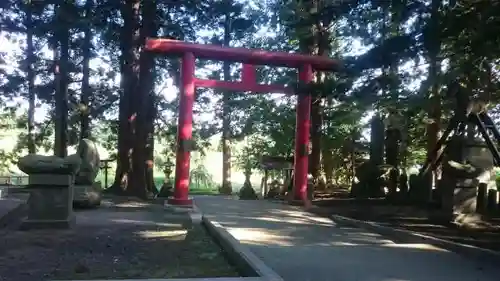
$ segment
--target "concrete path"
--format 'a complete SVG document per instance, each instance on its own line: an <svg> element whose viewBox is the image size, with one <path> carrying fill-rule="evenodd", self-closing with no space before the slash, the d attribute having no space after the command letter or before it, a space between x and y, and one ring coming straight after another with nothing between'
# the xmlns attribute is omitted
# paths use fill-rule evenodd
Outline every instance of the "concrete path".
<svg viewBox="0 0 500 281"><path fill-rule="evenodd" d="M5 198L0 198L0 227L4 225L9 222L11 218L16 216L21 210L23 204L25 204L27 200L27 196L24 196L20 195L18 196L7 197Z"/></svg>
<svg viewBox="0 0 500 281"><path fill-rule="evenodd" d="M405 244L392 241L377 234L354 228L342 227L327 219L303 212L298 208L282 204L263 201L243 201L213 196L196 196L195 203L203 213L227 228L230 233L277 273L283 277L285 281L380 281L475 281L500 280L500 266L494 267L488 264L480 264L476 261L445 250L424 244Z"/></svg>

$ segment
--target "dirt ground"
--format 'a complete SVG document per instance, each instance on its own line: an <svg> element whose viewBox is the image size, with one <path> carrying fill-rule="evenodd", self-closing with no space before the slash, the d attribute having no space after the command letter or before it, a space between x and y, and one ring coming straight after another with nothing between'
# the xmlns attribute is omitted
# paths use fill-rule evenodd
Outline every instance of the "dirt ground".
<svg viewBox="0 0 500 281"><path fill-rule="evenodd" d="M465 227L450 223L446 224L430 219L435 211L431 209L427 209L410 206L395 206L382 199L361 200L357 200L342 198L338 198L323 194L313 202L315 206L311 211L320 215L326 216L330 214L335 214L366 221L371 221L392 227L414 231L432 236L457 242L500 251L500 219L489 219L480 223L474 227Z"/></svg>
<svg viewBox="0 0 500 281"><path fill-rule="evenodd" d="M51 230L19 231L16 225L10 225L0 231L0 281L93 279L164 278L219 277L234 277L239 276L235 269L227 262L221 250L208 235L202 225L189 226L187 215L168 213L162 206L137 202L123 202L115 204L111 203L94 210L83 210L76 212L76 226L70 230Z"/></svg>

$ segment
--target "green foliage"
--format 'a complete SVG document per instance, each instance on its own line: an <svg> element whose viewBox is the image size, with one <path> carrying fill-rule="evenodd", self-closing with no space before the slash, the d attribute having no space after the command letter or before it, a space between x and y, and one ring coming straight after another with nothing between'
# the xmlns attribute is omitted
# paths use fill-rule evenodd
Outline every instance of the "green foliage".
<svg viewBox="0 0 500 281"><path fill-rule="evenodd" d="M158 36L202 43L222 44L229 16L231 45L279 51L318 54L343 60L341 71L335 74L325 73L308 86L297 83L295 70L257 66L258 83L284 84L310 94L321 104L321 125L320 140L323 157L322 172L345 182L350 172L351 157L360 158L366 156L361 148L354 157L351 152L366 145L367 123L363 122L368 113L376 111L385 117L390 108L399 111L403 115L406 149L405 162L408 167L422 162L426 152L427 121L440 121L444 125L453 111L452 104L443 96L448 81L458 78L472 94L488 99L494 105L490 110L493 116L500 114L496 105L500 99L498 78L500 47L500 4L493 1L463 1L453 6L454 1L301 1L279 0L245 2L220 0L200 1L157 1L155 20L158 27ZM54 78L54 51L62 25L69 31L68 145L77 142L80 131L80 118L83 111L89 114L92 137L111 154L112 159L117 156L119 107L125 85L117 80L124 76L120 41L124 28L121 1L94 0L91 14L87 14L85 1L66 1L65 18L55 11L54 1L3 0L0 10L2 41L19 47L0 50L0 139L13 138L18 141L13 150L0 148L0 169L7 171L19 155L26 153L27 145L32 137L39 152L50 152L54 145L54 96L57 84ZM294 151L296 97L268 94L231 93L231 97L223 101L221 92L198 88L196 95L195 116L193 135L197 151L204 156L214 137L222 132L222 116L229 118L231 142L234 146L234 163L242 172L257 170L261 155L292 156ZM173 86L179 86L179 60L157 57L155 66L154 117L154 138L158 153L154 156L157 169L175 160L178 108L178 96L175 87L165 90L166 77L173 79ZM89 77L91 92L88 107L81 108L84 51L88 51L92 62ZM222 79L222 62L198 61L199 78ZM442 120L434 120L429 111L435 101L430 99L431 93L437 93L442 103ZM201 165L192 170L200 185L213 185ZM25 105L32 95L36 95L35 118L31 120ZM28 31L33 34L33 54L29 56L26 41ZM93 38L89 50L84 44L84 32L90 30ZM235 80L240 74L240 66L232 64L230 77ZM32 68L35 78L34 89L29 86L28 73ZM352 48L360 44L368 50L363 52ZM432 72L430 66L435 66L443 71ZM26 19L31 12L33 25ZM224 113L224 102L230 109Z"/></svg>
<svg viewBox="0 0 500 281"><path fill-rule="evenodd" d="M190 188L197 189L203 189L201 188L210 189L215 189L216 184L213 180L212 176L205 166L201 164L197 164L195 168L191 170L190 175Z"/></svg>

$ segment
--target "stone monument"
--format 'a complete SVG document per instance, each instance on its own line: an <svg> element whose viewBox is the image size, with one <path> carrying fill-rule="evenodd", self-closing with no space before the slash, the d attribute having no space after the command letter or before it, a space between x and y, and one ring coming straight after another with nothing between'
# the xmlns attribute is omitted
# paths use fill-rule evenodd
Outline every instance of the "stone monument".
<svg viewBox="0 0 500 281"><path fill-rule="evenodd" d="M100 166L100 157L97 149L97 145L92 141L87 139L82 139L79 144L75 157L79 157L81 161L80 171L76 174L75 178L74 195L73 202L78 205L85 206L99 206L101 202L102 194L101 182L94 182L98 174Z"/></svg>
<svg viewBox="0 0 500 281"><path fill-rule="evenodd" d="M173 195L173 188L174 184L172 180L170 178L174 164L168 159L167 160L163 169L164 177L164 182L162 186L158 195L158 197L163 198L168 198Z"/></svg>
<svg viewBox="0 0 500 281"><path fill-rule="evenodd" d="M72 207L74 178L80 167L81 162L80 158L73 155L65 158L61 158L54 156L47 156L31 154L21 158L18 163L19 169L29 175L29 180L26 188L30 191L30 196L28 200L28 218L22 223L21 228L26 230L40 228L69 228L74 222L73 208Z"/></svg>
<svg viewBox="0 0 500 281"><path fill-rule="evenodd" d="M245 181L238 193L240 201L241 200L255 200L259 199L257 194L253 188L250 180L251 172L250 166L247 166L244 173L245 175Z"/></svg>
<svg viewBox="0 0 500 281"><path fill-rule="evenodd" d="M453 139L452 150L448 154L454 154L459 153L462 155L446 155L446 160L443 165L443 175L440 184L442 204L443 211L453 220L457 223L462 224L469 224L480 219L480 214L476 213L477 205L478 189L480 184L487 185L487 189L496 188L495 178L493 170L494 166L494 159L492 154L484 141L476 139L475 140ZM461 144L456 143L461 141Z"/></svg>

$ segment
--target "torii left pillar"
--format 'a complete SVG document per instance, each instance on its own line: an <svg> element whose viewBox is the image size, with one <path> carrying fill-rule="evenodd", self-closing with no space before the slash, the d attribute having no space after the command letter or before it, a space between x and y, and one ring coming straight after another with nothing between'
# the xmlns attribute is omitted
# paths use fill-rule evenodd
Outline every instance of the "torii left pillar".
<svg viewBox="0 0 500 281"><path fill-rule="evenodd" d="M177 137L177 152L175 172L175 184L173 197L170 197L167 202L170 204L180 206L192 206L192 200L189 196L189 183L190 161L190 153L193 147L192 135L193 121L193 107L195 99L195 56L191 52L187 52L182 56L181 75L182 84L181 86L179 106L178 128Z"/></svg>

